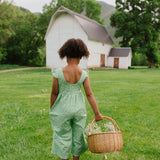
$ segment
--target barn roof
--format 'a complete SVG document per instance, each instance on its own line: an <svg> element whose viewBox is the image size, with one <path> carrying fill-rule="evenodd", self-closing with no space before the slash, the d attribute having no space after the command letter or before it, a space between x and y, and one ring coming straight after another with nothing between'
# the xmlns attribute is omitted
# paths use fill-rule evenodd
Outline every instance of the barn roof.
<svg viewBox="0 0 160 160"><path fill-rule="evenodd" d="M109 57L128 57L130 52L131 52L131 48L127 47L122 47L124 48L112 48L109 53Z"/></svg>
<svg viewBox="0 0 160 160"><path fill-rule="evenodd" d="M93 20L82 15L72 11L72 10L69 9L62 6L61 6L52 17L50 23L48 27L47 32L45 37L46 37L51 28L53 24L53 20L56 15L62 13L67 13L74 16L81 26L84 31L87 35L89 39L98 41L107 43L112 44L113 44L113 40L111 38L104 26Z"/></svg>

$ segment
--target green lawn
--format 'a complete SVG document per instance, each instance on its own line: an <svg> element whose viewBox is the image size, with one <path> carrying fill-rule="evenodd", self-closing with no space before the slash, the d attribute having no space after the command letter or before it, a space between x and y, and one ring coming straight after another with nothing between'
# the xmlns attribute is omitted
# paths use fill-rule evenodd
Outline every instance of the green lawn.
<svg viewBox="0 0 160 160"><path fill-rule="evenodd" d="M5 64L0 64L0 70L14 69L23 68L28 67L26 66L15 65Z"/></svg>
<svg viewBox="0 0 160 160"><path fill-rule="evenodd" d="M102 114L113 118L118 123L123 135L124 145L122 151L118 153L112 153L108 154L108 159L113 160L156 160L160 159L160 113L160 69L134 69L132 70L94 70L90 71L91 86ZM10 72L0 74L0 160L58 160L60 159L50 153L52 141L52 133L49 115L49 104L52 81L52 76L49 69L37 69L35 70L30 70ZM93 154L88 151L81 156L81 160L104 160L103 155ZM87 110L88 116L86 126L93 120L94 116L90 106L87 101Z"/></svg>

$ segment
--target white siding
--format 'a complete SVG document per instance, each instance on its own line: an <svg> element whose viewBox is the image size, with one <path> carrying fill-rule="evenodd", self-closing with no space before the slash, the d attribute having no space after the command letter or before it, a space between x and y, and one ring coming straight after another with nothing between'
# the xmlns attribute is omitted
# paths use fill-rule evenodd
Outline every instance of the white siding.
<svg viewBox="0 0 160 160"><path fill-rule="evenodd" d="M112 68L114 67L114 57L108 57L107 60L107 67Z"/></svg>
<svg viewBox="0 0 160 160"><path fill-rule="evenodd" d="M119 60L119 68L122 69L128 69L128 57L120 57Z"/></svg>
<svg viewBox="0 0 160 160"><path fill-rule="evenodd" d="M129 66L131 66L131 52L130 52L128 57L120 57L119 60L119 68L122 69L128 69Z"/></svg>
<svg viewBox="0 0 160 160"><path fill-rule="evenodd" d="M131 66L131 59L132 55L131 52L130 52L128 57L108 57L108 62L107 60L108 64L107 67L112 68L114 68L114 58L119 58L119 69L128 69L129 66Z"/></svg>
<svg viewBox="0 0 160 160"><path fill-rule="evenodd" d="M131 65L132 53L130 51L128 59L128 66L132 66Z"/></svg>
<svg viewBox="0 0 160 160"><path fill-rule="evenodd" d="M106 65L107 67L107 57L109 53L109 52L112 47L111 45L100 42L89 40L88 43L88 47L90 54L89 58L88 59L88 67L100 67L100 60L101 62L100 56L101 54L105 54L107 56L105 57Z"/></svg>
<svg viewBox="0 0 160 160"><path fill-rule="evenodd" d="M82 39L87 45L88 40L87 36L83 30L82 29L80 25L74 18L74 17L68 14L63 14L54 20L53 24L46 38L46 65L49 67L55 68L62 67L67 64L65 59L63 60L60 59L58 53L59 48L63 45L65 41L71 38L78 38ZM81 59L80 66L82 68L87 68L87 60L83 59L82 61Z"/></svg>

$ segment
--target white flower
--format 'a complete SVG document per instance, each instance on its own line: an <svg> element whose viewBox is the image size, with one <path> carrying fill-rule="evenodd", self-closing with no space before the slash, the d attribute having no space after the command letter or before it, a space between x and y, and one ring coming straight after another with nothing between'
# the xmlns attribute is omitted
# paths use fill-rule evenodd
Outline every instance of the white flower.
<svg viewBox="0 0 160 160"><path fill-rule="evenodd" d="M86 125L88 126L86 127L84 132L86 136L96 133L107 132L111 132L115 131L114 125L110 122L108 123L102 124L104 125L100 127L100 125L99 127L97 123L94 123L91 128L91 129L90 133L89 130L90 124Z"/></svg>
<svg viewBox="0 0 160 160"><path fill-rule="evenodd" d="M105 124L104 125L106 133L107 132L111 131L115 131L114 125L110 122Z"/></svg>

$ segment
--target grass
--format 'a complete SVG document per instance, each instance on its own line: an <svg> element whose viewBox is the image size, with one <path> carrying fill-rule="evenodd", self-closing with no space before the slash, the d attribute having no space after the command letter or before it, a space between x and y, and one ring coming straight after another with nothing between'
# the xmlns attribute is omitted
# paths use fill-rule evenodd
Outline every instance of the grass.
<svg viewBox="0 0 160 160"><path fill-rule="evenodd" d="M26 66L15 65L5 64L0 64L0 70L14 69L23 68L28 67Z"/></svg>
<svg viewBox="0 0 160 160"><path fill-rule="evenodd" d="M133 66L129 67L129 69L148 69L150 67L148 66Z"/></svg>
<svg viewBox="0 0 160 160"><path fill-rule="evenodd" d="M160 105L159 101L160 93L160 69L135 69L133 70L94 70L90 71L90 76L91 86L97 101L100 110L103 115L111 117L116 121L122 131L124 143L122 151L118 153L108 153L108 159L115 160L158 160L160 156L160 139L159 135L160 127ZM52 133L49 115L49 103L52 80L52 76L49 69L38 69L34 70L30 70L10 72L0 74L0 152L0 160L58 160L60 159L50 153L52 141ZM81 156L81 160L104 160L104 155L94 154L87 151ZM91 109L87 101L87 113L88 115L86 125L87 125L95 118Z"/></svg>

